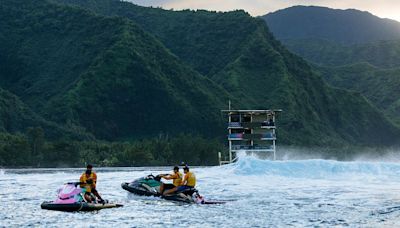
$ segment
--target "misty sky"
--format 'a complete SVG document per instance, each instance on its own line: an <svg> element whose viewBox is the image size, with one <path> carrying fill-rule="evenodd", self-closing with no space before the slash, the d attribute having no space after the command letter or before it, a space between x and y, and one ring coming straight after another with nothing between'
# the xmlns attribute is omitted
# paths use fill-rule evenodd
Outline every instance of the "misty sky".
<svg viewBox="0 0 400 228"><path fill-rule="evenodd" d="M338 9L346 9L351 8L369 12L380 17L393 19L399 21L400 21L400 0L128 0L139 5L148 6L159 6L166 9L204 9L220 11L227 11L237 9L243 9L245 10L254 16L264 15L264 14L295 5L308 5L325 6Z"/></svg>

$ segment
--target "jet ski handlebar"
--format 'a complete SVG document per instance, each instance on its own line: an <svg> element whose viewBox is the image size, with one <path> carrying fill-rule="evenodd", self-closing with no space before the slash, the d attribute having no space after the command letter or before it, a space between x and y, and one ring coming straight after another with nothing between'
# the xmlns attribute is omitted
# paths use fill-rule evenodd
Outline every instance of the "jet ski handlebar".
<svg viewBox="0 0 400 228"><path fill-rule="evenodd" d="M158 178L169 175L170 174L159 174L155 176L152 174L148 175L147 178L149 178L153 179Z"/></svg>
<svg viewBox="0 0 400 228"><path fill-rule="evenodd" d="M170 175L168 174L159 174L155 176L152 174L149 175L144 178L147 179L153 179L157 181L161 181L161 178L167 175Z"/></svg>
<svg viewBox="0 0 400 228"><path fill-rule="evenodd" d="M84 184L86 183L80 182L69 182L64 184L77 186L83 184Z"/></svg>

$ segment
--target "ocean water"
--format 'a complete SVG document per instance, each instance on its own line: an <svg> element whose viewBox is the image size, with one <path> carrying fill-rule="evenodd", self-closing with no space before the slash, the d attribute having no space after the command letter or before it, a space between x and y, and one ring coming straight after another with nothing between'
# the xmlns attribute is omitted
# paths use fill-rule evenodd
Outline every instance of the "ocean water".
<svg viewBox="0 0 400 228"><path fill-rule="evenodd" d="M95 212L78 212L72 213L43 210L39 207L42 201L51 200L55 198L57 188L65 182L77 181L84 169L48 169L12 170L6 169L0 171L0 195L2 203L0 213L0 227L19 227L23 226L42 227L329 227L333 226L368 227L400 227L400 164L383 162L343 162L323 160L269 161L243 155L237 163L219 167L196 167L191 169L197 174L199 192L208 199L227 200L225 205L190 205L176 203L153 197L134 196L121 188L120 184L151 173L155 174L169 172L171 167L135 168L108 168L96 169L98 176L98 191L108 200L124 204L123 208L106 209Z"/></svg>

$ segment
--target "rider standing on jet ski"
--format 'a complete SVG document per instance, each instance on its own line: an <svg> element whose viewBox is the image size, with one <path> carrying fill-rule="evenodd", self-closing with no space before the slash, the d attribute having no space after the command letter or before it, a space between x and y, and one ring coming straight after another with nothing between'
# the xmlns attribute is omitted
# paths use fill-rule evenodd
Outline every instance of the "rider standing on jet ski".
<svg viewBox="0 0 400 228"><path fill-rule="evenodd" d="M167 180L173 180L173 182L172 184L168 184L162 183L160 187L160 193L163 194L164 190L167 190L172 189L181 185L182 183L182 176L183 176L181 172L179 172L179 167L177 166L176 165L173 169L173 174L166 175L161 177Z"/></svg>
<svg viewBox="0 0 400 228"><path fill-rule="evenodd" d="M175 192L178 191L178 192L183 191L187 189L194 188L196 184L196 178L195 174L189 171L189 167L187 166L186 165L183 169L185 175L181 186L174 187L173 189L168 190L163 193L163 195L167 195Z"/></svg>
<svg viewBox="0 0 400 228"><path fill-rule="evenodd" d="M86 189L85 195L84 196L86 201L90 203L92 202L92 198L91 193L92 193L98 198L100 203L104 202L104 201L99 194L96 189L97 176L95 172L92 171L93 166L89 164L88 163L86 171L81 175L80 180L80 187Z"/></svg>

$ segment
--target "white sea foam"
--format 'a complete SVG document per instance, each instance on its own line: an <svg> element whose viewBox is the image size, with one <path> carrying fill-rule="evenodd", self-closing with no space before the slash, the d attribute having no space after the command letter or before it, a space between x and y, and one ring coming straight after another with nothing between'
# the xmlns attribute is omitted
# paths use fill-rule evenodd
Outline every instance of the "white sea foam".
<svg viewBox="0 0 400 228"><path fill-rule="evenodd" d="M359 175L363 176L368 175L383 177L395 178L395 179L400 177L400 163L376 162L355 161L345 162L330 160L314 159L306 160L280 161L262 160L252 156L240 155L237 162L229 165L229 168L233 170L236 175L260 175L281 176L299 178L323 178L325 179Z"/></svg>
<svg viewBox="0 0 400 228"><path fill-rule="evenodd" d="M198 179L197 187L202 195L209 199L233 200L224 205L181 205L152 197L135 197L121 188L120 184L151 173L156 174L170 171L171 167L115 170L111 169L104 171L98 170L98 181L97 188L104 198L123 203L125 207L99 211L90 215L83 213L62 213L63 220L59 218L61 214L50 211L38 210L42 201L54 199L56 188L62 183L78 180L80 172L23 172L10 178L3 178L0 182L2 201L4 209L0 211L0 226L93 226L140 227L174 227L179 226L202 227L242 227L331 226L376 227L383 226L394 227L399 226L400 206L400 165L396 163L355 161L351 162L341 162L321 159L276 161L261 160L255 157L240 155L238 162L221 167L201 168L192 168Z"/></svg>

